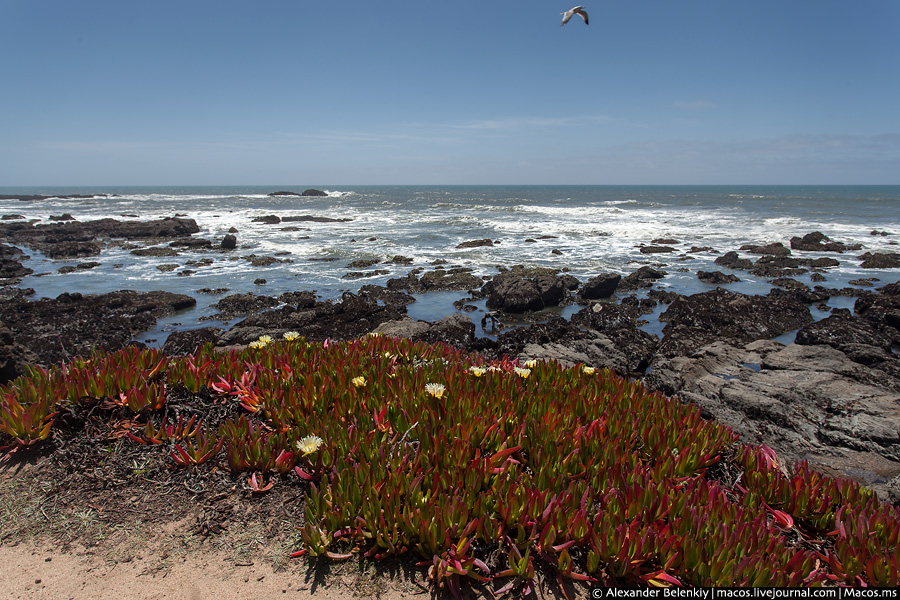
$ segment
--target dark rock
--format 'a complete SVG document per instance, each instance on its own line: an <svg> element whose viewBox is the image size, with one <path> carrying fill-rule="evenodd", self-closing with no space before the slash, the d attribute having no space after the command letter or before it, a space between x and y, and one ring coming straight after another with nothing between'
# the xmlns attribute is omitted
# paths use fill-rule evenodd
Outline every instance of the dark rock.
<svg viewBox="0 0 900 600"><path fill-rule="evenodd" d="M861 278L859 279L850 280L847 282L851 285L865 287L874 287L874 283L880 280L876 278Z"/></svg>
<svg viewBox="0 0 900 600"><path fill-rule="evenodd" d="M0 385L4 385L10 381L24 374L28 365L39 361L37 355L19 342L3 322L0 322Z"/></svg>
<svg viewBox="0 0 900 600"><path fill-rule="evenodd" d="M726 284L740 281L739 278L731 274L725 274L719 271L710 272L702 271L698 271L697 276L699 280L705 283L717 285Z"/></svg>
<svg viewBox="0 0 900 600"><path fill-rule="evenodd" d="M88 262L84 263L81 263L75 266L68 265L62 267L58 269L58 273L63 274L71 273L78 271L89 270L101 265L101 263L97 262Z"/></svg>
<svg viewBox="0 0 900 600"><path fill-rule="evenodd" d="M307 189L300 195L305 196L311 196L326 197L329 195L325 192L320 190L314 189Z"/></svg>
<svg viewBox="0 0 900 600"><path fill-rule="evenodd" d="M489 239L482 239L478 240L465 241L461 243L456 246L457 249L470 248L478 247L493 246L494 244L493 240Z"/></svg>
<svg viewBox="0 0 900 600"><path fill-rule="evenodd" d="M260 296L253 293L248 293L244 294L234 294L226 297L211 306L221 312L208 318L214 320L230 320L238 316L242 316L251 315L277 306L281 303L278 299L267 296Z"/></svg>
<svg viewBox="0 0 900 600"><path fill-rule="evenodd" d="M784 246L781 242L773 243L766 245L745 245L740 248L740 250L753 254L760 254L778 256L786 256L791 254L790 249Z"/></svg>
<svg viewBox="0 0 900 600"><path fill-rule="evenodd" d="M287 216L282 218L282 222L307 222L330 223L349 222L353 220L352 218L336 218L316 216L306 215L302 215L298 216Z"/></svg>
<svg viewBox="0 0 900 600"><path fill-rule="evenodd" d="M287 292L278 297L278 300L283 303L298 309L307 309L314 308L317 301L317 298L314 292L308 291L301 291L297 292Z"/></svg>
<svg viewBox="0 0 900 600"><path fill-rule="evenodd" d="M496 310L501 310L511 313L521 313L531 311L538 311L548 307L560 305L568 295L569 281L557 275L543 272L531 272L521 269L514 269L496 275L482 287L481 291L487 298L487 307Z"/></svg>
<svg viewBox="0 0 900 600"><path fill-rule="evenodd" d="M381 262L377 259L359 259L350 262L347 266L347 268L358 269L362 269L370 267Z"/></svg>
<svg viewBox="0 0 900 600"><path fill-rule="evenodd" d="M791 297L749 296L719 288L675 300L659 318L666 323L663 331L664 337L659 350L665 356L688 356L699 348L718 340L742 344L761 339L772 339L784 333L797 329L813 321L808 306Z"/></svg>
<svg viewBox="0 0 900 600"><path fill-rule="evenodd" d="M635 320L625 313L620 312L619 306L600 302L581 311L582 316L571 323L557 317L547 322L504 332L498 337L497 348L490 350L497 358L506 355L517 357L521 360L530 359L556 360L567 366L582 364L599 368L609 368L624 376L636 376L642 374L654 353L658 338L636 328ZM586 314L606 311L609 307L616 315L608 320L605 315L598 320ZM602 331L587 327L592 324L598 326L609 325ZM597 307L602 307L601 311L593 311Z"/></svg>
<svg viewBox="0 0 900 600"><path fill-rule="evenodd" d="M31 244L35 249L41 251L52 259L78 258L99 255L101 251L101 245L93 241L57 241L41 244Z"/></svg>
<svg viewBox="0 0 900 600"><path fill-rule="evenodd" d="M194 220L176 217L143 222L137 221L118 221L114 219L106 219L82 222L76 221L46 224L18 223L0 224L0 239L22 244L42 252L51 258L67 258L99 255L102 246L95 239L100 238L135 239L170 238L182 238L198 232L199 228Z"/></svg>
<svg viewBox="0 0 900 600"><path fill-rule="evenodd" d="M267 215L253 218L250 222L257 222L272 225L281 223L281 218L276 215Z"/></svg>
<svg viewBox="0 0 900 600"><path fill-rule="evenodd" d="M385 287L373 285L365 285L360 287L359 294L367 298L371 298L377 301L382 302L386 305L403 306L416 302L416 299L411 295Z"/></svg>
<svg viewBox="0 0 900 600"><path fill-rule="evenodd" d="M362 272L349 272L343 275L341 279L357 279L369 277L373 277L390 274L390 271L381 269L375 269L377 270Z"/></svg>
<svg viewBox="0 0 900 600"><path fill-rule="evenodd" d="M69 213L65 213L62 215L55 216L53 215L49 216L49 221L75 221L76 219Z"/></svg>
<svg viewBox="0 0 900 600"><path fill-rule="evenodd" d="M900 268L900 255L893 253L875 253L867 252L859 257L862 261L860 267L870 269L883 269Z"/></svg>
<svg viewBox="0 0 900 600"><path fill-rule="evenodd" d="M616 290L622 292L635 291L633 290L652 287L653 282L664 277L668 273L648 266L643 266L638 269L621 280Z"/></svg>
<svg viewBox="0 0 900 600"><path fill-rule="evenodd" d="M169 243L169 247L177 248L200 249L211 248L213 244L210 240L202 238L194 238L190 237L188 238L180 238Z"/></svg>
<svg viewBox="0 0 900 600"><path fill-rule="evenodd" d="M749 271L753 275L766 278L791 277L807 273L808 269L799 266L799 261L786 257L768 255L760 258Z"/></svg>
<svg viewBox="0 0 900 600"><path fill-rule="evenodd" d="M189 296L160 291L142 293L126 290L99 295L63 294L54 299L43 299L35 301L15 300L4 302L2 314L7 326L17 340L37 356L37 361L44 365L58 364L77 355L87 356L94 346L111 351L117 350L128 344L135 334L152 329L158 318L194 306L197 300Z"/></svg>
<svg viewBox="0 0 900 600"><path fill-rule="evenodd" d="M831 252L841 253L846 251L859 250L862 246L859 244L845 244L841 242L833 242L826 236L820 232L812 232L801 237L791 237L790 244L792 249L804 251Z"/></svg>
<svg viewBox="0 0 900 600"><path fill-rule="evenodd" d="M601 332L613 331L637 327L636 317L639 313L635 308L626 304L615 304L607 302L596 302L574 314L571 318L572 323L581 327Z"/></svg>
<svg viewBox="0 0 900 600"><path fill-rule="evenodd" d="M117 195L103 194L78 194L62 195L58 196L54 195L31 195L9 194L0 194L0 200L40 201L53 198L64 199L82 199L101 198L114 197Z"/></svg>
<svg viewBox="0 0 900 600"><path fill-rule="evenodd" d="M677 244L681 243L678 240L670 238L658 238L651 241L651 244L658 245L668 246Z"/></svg>
<svg viewBox="0 0 900 600"><path fill-rule="evenodd" d="M178 330L172 332L168 337L162 348L165 353L170 356L181 356L195 353L199 348L208 343L214 344L224 330L220 328L212 327L202 328L182 331Z"/></svg>
<svg viewBox="0 0 900 600"><path fill-rule="evenodd" d="M236 248L237 243L237 239L235 235L230 233L225 235L221 243L221 248L224 250L232 250Z"/></svg>
<svg viewBox="0 0 900 600"><path fill-rule="evenodd" d="M237 324L233 328L222 335L217 342L218 346L244 345L259 338L260 335L271 335L274 339L289 331L295 331L312 341L321 341L328 338L336 340L353 339L371 332L383 322L400 320L405 314L405 307L379 305L377 299L345 292L339 301L316 302L313 308L299 308L292 306L284 306L251 316Z"/></svg>
<svg viewBox="0 0 900 600"><path fill-rule="evenodd" d="M385 262L387 264L408 265L413 263L413 259L411 258L400 255L396 255Z"/></svg>
<svg viewBox="0 0 900 600"><path fill-rule="evenodd" d="M648 290L648 297L661 303L666 304L670 304L676 300L684 297L684 296L675 292L656 289Z"/></svg>
<svg viewBox="0 0 900 600"><path fill-rule="evenodd" d="M289 259L279 259L269 256L258 256L254 254L241 257L255 267L263 267L278 263L290 263L293 261Z"/></svg>
<svg viewBox="0 0 900 600"><path fill-rule="evenodd" d="M848 344L863 344L877 347L889 352L893 341L891 337L883 334L883 331L870 321L861 317L855 317L843 312L833 314L819 321L805 325L797 333L795 343L805 345L827 345L844 352Z"/></svg>
<svg viewBox="0 0 900 600"><path fill-rule="evenodd" d="M892 339L894 345L900 347L900 282L879 288L880 294L866 294L859 297L854 304L854 310L855 314L873 324L876 329Z"/></svg>
<svg viewBox="0 0 900 600"><path fill-rule="evenodd" d="M263 278L258 278L254 280L254 284L260 286L267 284L267 280Z"/></svg>
<svg viewBox="0 0 900 600"><path fill-rule="evenodd" d="M480 288L484 284L482 280L472 274L472 269L460 267L461 268L445 269L439 268L424 274L420 279L416 277L415 270L403 278L388 279L387 287L392 290L404 290L410 293L423 293L431 291L467 291Z"/></svg>
<svg viewBox="0 0 900 600"><path fill-rule="evenodd" d="M676 249L671 247L665 246L660 246L653 245L649 246L641 246L639 251L643 254L668 253L677 251Z"/></svg>
<svg viewBox="0 0 900 600"><path fill-rule="evenodd" d="M17 247L0 244L0 281L9 284L16 285L20 282L22 278L33 273L33 270L24 266L19 260L25 256Z"/></svg>
<svg viewBox="0 0 900 600"><path fill-rule="evenodd" d="M790 300L792 299L803 304L813 304L825 302L829 298L829 294L822 291L820 289L812 290L807 286L802 283L792 279L786 278L780 278L769 282L778 287L773 288L767 295L772 298L777 298Z"/></svg>
<svg viewBox="0 0 900 600"><path fill-rule="evenodd" d="M299 193L288 191L276 191L278 192L269 193L267 196L271 197L286 196L301 196L301 194Z"/></svg>
<svg viewBox="0 0 900 600"><path fill-rule="evenodd" d="M175 249L170 247L151 247L147 248L141 248L130 251L132 255L145 257L172 257L179 256L179 252Z"/></svg>
<svg viewBox="0 0 900 600"><path fill-rule="evenodd" d="M748 259L743 259L739 257L738 253L734 251L731 251L715 259L715 264L735 269L745 270L750 268L753 266L753 262Z"/></svg>
<svg viewBox="0 0 900 600"><path fill-rule="evenodd" d="M0 216L0 220L16 220L23 219L27 218L23 215L15 214L7 214Z"/></svg>

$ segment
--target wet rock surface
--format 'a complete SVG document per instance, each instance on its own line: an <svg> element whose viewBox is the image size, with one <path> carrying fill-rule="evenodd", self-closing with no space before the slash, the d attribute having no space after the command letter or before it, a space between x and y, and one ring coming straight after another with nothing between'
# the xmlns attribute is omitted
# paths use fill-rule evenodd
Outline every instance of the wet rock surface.
<svg viewBox="0 0 900 600"><path fill-rule="evenodd" d="M677 299L660 315L660 320L666 323L663 332L665 336L658 351L666 356L690 355L696 350L717 340L726 340L745 343L756 340L771 339L814 321L808 307L791 296L774 295L760 296L750 296L719 288L714 290Z"/></svg>
<svg viewBox="0 0 900 600"><path fill-rule="evenodd" d="M99 238L138 239L169 238L184 238L198 232L199 228L193 219L177 217L171 217L152 221L120 221L113 219L104 219L83 222L75 221L57 222L44 224L28 222L0 223L0 241L20 244L41 252L52 258L63 258L93 256L98 255L102 248Z"/></svg>
<svg viewBox="0 0 900 600"><path fill-rule="evenodd" d="M862 244L845 244L841 242L836 242L831 240L826 236L820 232L812 232L801 237L794 237L790 239L790 248L803 251L830 252L835 252L842 253L846 251L860 250Z"/></svg>
<svg viewBox="0 0 900 600"><path fill-rule="evenodd" d="M126 290L101 295L63 294L54 299L44 299L33 301L17 298L4 301L2 305L2 320L15 341L29 351L40 365L51 366L80 355L87 356L94 346L109 350L116 350L126 346L136 334L152 329L160 317L194 306L197 300L189 296L160 291L141 293Z"/></svg>
<svg viewBox="0 0 900 600"><path fill-rule="evenodd" d="M569 290L579 285L576 279L573 284L571 276L559 275L552 272L528 272L514 269L495 276L483 286L481 291L487 298L487 308L513 313L544 310L546 308L561 305L569 296Z"/></svg>
<svg viewBox="0 0 900 600"><path fill-rule="evenodd" d="M312 304L287 305L253 315L236 324L215 342L220 346L246 345L264 335L279 337L290 331L296 332L310 340L322 341L326 339L342 340L355 338L371 332L384 322L398 320L405 316L405 307L385 305L365 293L355 294L346 291L339 300L327 301L317 301Z"/></svg>
<svg viewBox="0 0 900 600"><path fill-rule="evenodd" d="M472 274L472 269L462 267L449 269L439 268L423 274L419 277L420 269L413 270L406 277L387 280L387 289L407 292L413 294L434 291L467 291L480 288L484 283L482 279Z"/></svg>

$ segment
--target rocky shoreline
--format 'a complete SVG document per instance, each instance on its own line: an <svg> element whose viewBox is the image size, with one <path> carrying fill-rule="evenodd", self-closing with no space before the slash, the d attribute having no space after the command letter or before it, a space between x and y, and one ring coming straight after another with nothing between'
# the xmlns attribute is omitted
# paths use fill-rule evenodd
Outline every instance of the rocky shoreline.
<svg viewBox="0 0 900 600"><path fill-rule="evenodd" d="M188 353L207 341L224 348L247 344L263 334L277 336L293 330L313 341L353 338L373 332L447 344L495 358L546 359L611 369L626 377L641 378L649 388L700 405L704 415L732 427L747 442L769 444L789 463L804 458L827 473L859 480L894 502L900 500L900 335L900 281L872 289L810 287L793 278L802 273L820 274L838 263L837 258L805 258L803 252L832 253L844 260L861 248L834 242L816 231L790 240L790 247L779 244L742 247L740 253L760 256L754 261L729 251L714 261L726 271L697 272L698 279L725 286L745 271L768 278L773 286L767 295L744 295L720 287L686 297L657 287L667 274L663 269L645 265L626 276L605 272L585 282L556 269L502 268L494 277L480 278L466 268L443 265L414 269L382 286L366 285L335 300L321 301L312 291L297 291L274 297L252 294L227 295L215 305L223 320L241 319L227 329L214 327L172 332L163 349L170 354ZM26 364L54 365L99 346L110 351L126 346L137 334L154 328L158 318L196 305L194 297L162 291L144 293L121 291L99 295L63 294L54 299L29 300L29 291L17 287L31 271L22 265L21 245L54 258L96 257L110 240L151 240L150 249L230 252L234 245L191 237L199 230L191 218L177 217L148 222L107 220L80 223L63 217L43 225L5 216L0 228L0 384L21 374ZM415 321L406 314L413 295L435 291L459 291L457 306L464 312L475 308L470 303L484 299L489 310L481 325L497 329L496 339L476 336L476 323L466 314L456 314L433 322ZM900 269L898 254L854 255L863 268ZM661 338L641 329L645 315L657 310L664 325ZM854 310L829 308L825 302L833 296L855 296ZM565 305L578 307L570 319L549 316L545 310ZM647 253L664 253L676 240L652 240ZM771 340L796 330L795 344L785 345ZM816 322L811 306L831 313ZM512 320L525 326L501 328ZM634 290L649 290L640 300ZM407 264L403 257L395 257L394 264Z"/></svg>

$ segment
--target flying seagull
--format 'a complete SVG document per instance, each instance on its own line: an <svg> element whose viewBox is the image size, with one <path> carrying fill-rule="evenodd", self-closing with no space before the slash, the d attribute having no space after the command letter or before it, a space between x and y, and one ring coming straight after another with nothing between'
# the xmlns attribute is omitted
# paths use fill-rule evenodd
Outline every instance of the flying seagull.
<svg viewBox="0 0 900 600"><path fill-rule="evenodd" d="M561 13L563 17L561 25L562 26L566 25L569 20L576 14L582 17L585 23L588 24L588 15L585 10L583 6L577 6L563 13Z"/></svg>

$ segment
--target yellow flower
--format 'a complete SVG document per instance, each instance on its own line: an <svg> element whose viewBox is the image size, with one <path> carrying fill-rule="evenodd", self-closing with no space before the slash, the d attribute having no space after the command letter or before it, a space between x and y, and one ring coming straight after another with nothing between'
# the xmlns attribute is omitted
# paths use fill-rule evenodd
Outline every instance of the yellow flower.
<svg viewBox="0 0 900 600"><path fill-rule="evenodd" d="M446 390L445 385L438 383L427 383L425 386L426 393L436 398L440 399L444 394Z"/></svg>
<svg viewBox="0 0 900 600"><path fill-rule="evenodd" d="M283 338L288 341L292 341L296 340L300 338L300 334L294 331L290 331L283 334Z"/></svg>
<svg viewBox="0 0 900 600"><path fill-rule="evenodd" d="M359 376L352 379L351 382L354 386L358 388L361 387L365 387L367 383L365 377L361 376Z"/></svg>
<svg viewBox="0 0 900 600"><path fill-rule="evenodd" d="M273 340L271 336L267 335L263 335L259 337L258 341L264 346L270 344Z"/></svg>
<svg viewBox="0 0 900 600"><path fill-rule="evenodd" d="M587 375L591 375L595 373L595 368L589 366L585 366L582 368L582 372Z"/></svg>
<svg viewBox="0 0 900 600"><path fill-rule="evenodd" d="M524 379L527 379L530 375L532 370L524 368L517 367L513 370L516 374Z"/></svg>
<svg viewBox="0 0 900 600"><path fill-rule="evenodd" d="M469 370L474 376L479 377L483 376L486 372L486 369L477 366L473 366L469 368Z"/></svg>
<svg viewBox="0 0 900 600"><path fill-rule="evenodd" d="M304 438L297 442L296 445L297 449L305 456L314 453L320 448L323 443L323 440L317 436L312 435Z"/></svg>
<svg viewBox="0 0 900 600"><path fill-rule="evenodd" d="M525 367L530 369L533 368L537 365L537 361L535 359L530 359L521 364Z"/></svg>

